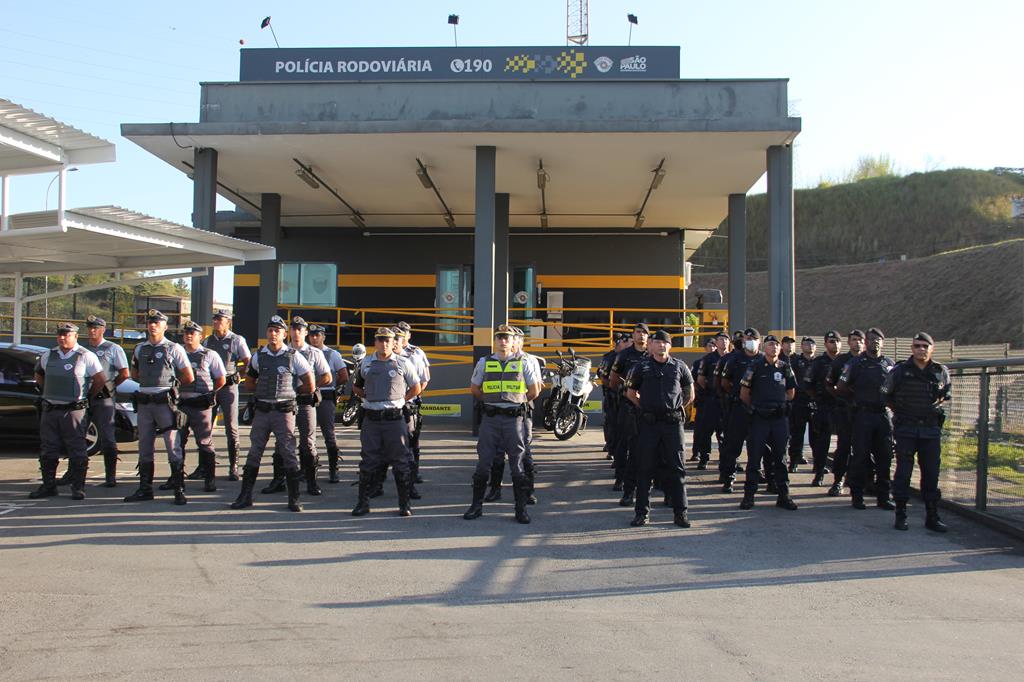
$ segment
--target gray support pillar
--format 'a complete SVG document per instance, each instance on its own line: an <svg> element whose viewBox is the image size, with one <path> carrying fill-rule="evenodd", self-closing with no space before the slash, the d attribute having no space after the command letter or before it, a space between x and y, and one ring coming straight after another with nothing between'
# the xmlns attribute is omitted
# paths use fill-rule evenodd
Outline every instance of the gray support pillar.
<svg viewBox="0 0 1024 682"><path fill-rule="evenodd" d="M496 148L492 146L477 146L476 151L474 252L473 334L474 360L491 353L494 322L495 267L495 204Z"/></svg>
<svg viewBox="0 0 1024 682"><path fill-rule="evenodd" d="M747 328L746 309L746 241L747 237L746 194L730 194L728 198L728 228L729 232L728 243L728 317L730 330L743 329Z"/></svg>
<svg viewBox="0 0 1024 682"><path fill-rule="evenodd" d="M494 198L495 208L495 248L493 313L494 325L508 322L509 314L508 310L510 297L509 248L509 193L497 193Z"/></svg>
<svg viewBox="0 0 1024 682"><path fill-rule="evenodd" d="M769 255L768 272L769 294L769 331L778 335L795 334L795 269L794 236L793 152L791 145L770 146L767 151L769 231Z"/></svg>
<svg viewBox="0 0 1024 682"><path fill-rule="evenodd" d="M193 176L194 192L192 221L195 228L211 231L215 229L217 186L217 150L209 148L197 148L194 152L194 172ZM214 284L212 267L206 277L192 278L191 289L191 319L208 329L212 321L213 293Z"/></svg>
<svg viewBox="0 0 1024 682"><path fill-rule="evenodd" d="M278 260L260 261L258 265L260 278L258 293L258 310L257 331L262 344L266 330L266 324L270 317L277 313L278 277ZM260 242L277 249L280 243L281 227L281 198L279 194L267 193L261 195L261 215Z"/></svg>

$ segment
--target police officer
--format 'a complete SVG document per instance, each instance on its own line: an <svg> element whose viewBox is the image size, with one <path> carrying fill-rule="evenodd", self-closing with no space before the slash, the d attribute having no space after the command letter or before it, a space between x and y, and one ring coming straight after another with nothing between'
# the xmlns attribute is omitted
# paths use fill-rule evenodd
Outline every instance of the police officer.
<svg viewBox="0 0 1024 682"><path fill-rule="evenodd" d="M938 485L941 460L941 432L945 417L943 404L951 400L951 382L948 368L931 360L934 344L931 336L923 331L914 336L912 344L912 357L896 365L888 375L882 390L883 396L894 413L895 450L897 463L893 484L893 496L895 500L895 529L908 531L907 506L916 453L920 470L920 488L926 511L926 528L941 533L949 530L939 517L937 509L941 495Z"/></svg>
<svg viewBox="0 0 1024 682"><path fill-rule="evenodd" d="M310 323L308 338L310 345L321 351L333 377L333 382L321 387L321 401L316 407L316 420L324 440L328 456L329 476L328 482L334 484L340 481L338 474L338 464L341 459L335 432L335 418L338 401L349 379L347 364L339 351L324 344L326 328L321 325Z"/></svg>
<svg viewBox="0 0 1024 682"><path fill-rule="evenodd" d="M407 402L403 409L406 415L407 428L409 432L410 479L409 494L411 499L421 499L421 495L415 486L416 482L423 480L419 477L418 460L418 440L421 427L420 406L420 396L429 382L429 369L426 363L425 353L415 353L415 347L411 351L408 344L409 332L400 325L396 325L392 330L395 334L394 345L394 353L407 360L413 367L419 383L419 392L417 396ZM381 477L381 486L386 479L386 465ZM416 444L414 449L414 438Z"/></svg>
<svg viewBox="0 0 1024 682"><path fill-rule="evenodd" d="M613 459L613 448L615 440L615 428L617 413L617 403L618 393L610 387L610 372L616 356L624 349L629 339L629 335L622 333L617 333L614 337L613 348L602 356L597 371L597 375L602 387L602 402L604 443L603 451L608 452L607 459Z"/></svg>
<svg viewBox="0 0 1024 682"><path fill-rule="evenodd" d="M140 390L135 396L137 410L140 486L135 492L124 498L125 502L153 500L154 455L156 437L162 437L174 483L175 505L184 505L187 501L184 494L184 467L180 430L181 424L176 402L176 388L179 384L191 384L195 378L186 353L182 346L165 338L168 317L158 310L152 309L147 312L147 339L135 347L131 364L132 378L139 382Z"/></svg>
<svg viewBox="0 0 1024 682"><path fill-rule="evenodd" d="M296 453L296 399L298 395L311 395L315 388L314 371L303 355L285 344L288 325L279 315L273 315L267 323L267 344L251 357L245 379L246 389L254 391L253 420L250 431L250 447L243 473L241 491L236 500L230 505L232 509L241 509L253 506L252 494L263 454L272 432L279 450L287 483L288 509L295 512L303 511L299 501L300 468Z"/></svg>
<svg viewBox="0 0 1024 682"><path fill-rule="evenodd" d="M799 464L807 464L803 453L805 436L810 428L809 442L813 442L813 418L814 404L810 393L807 389L806 378L808 368L815 358L816 342L812 337L806 336L801 340L801 353L789 357L789 362L797 382L796 394L792 402L789 422L790 428L789 449L789 471L794 474L798 469Z"/></svg>
<svg viewBox="0 0 1024 682"><path fill-rule="evenodd" d="M748 437L750 418L748 413L741 403L741 382L752 362L759 357L760 335L757 329L750 327L743 331L742 345L719 362L719 379L721 390L727 398L728 408L728 416L724 430L725 440L720 451L719 470L719 482L723 484L722 493L733 493L733 484L737 471L737 463ZM751 453L748 446L748 456L747 469L751 468ZM748 471L748 481L752 474Z"/></svg>
<svg viewBox="0 0 1024 682"><path fill-rule="evenodd" d="M865 509L864 497L865 485L873 473L874 487L878 508L894 510L890 492L890 471L892 462L893 442L891 418L880 389L894 366L893 361L881 354L885 336L881 330L873 327L867 330L865 352L849 361L844 368L838 383L838 392L853 399L854 411L852 426L852 453L847 477L851 495L852 506L856 509ZM874 472L869 471L873 462Z"/></svg>
<svg viewBox="0 0 1024 682"><path fill-rule="evenodd" d="M777 495L776 506L789 510L797 510L797 504L790 498L788 472L782 457L789 437L788 426L787 403L795 397L796 381L791 368L780 356L780 341L773 335L767 335L764 340L764 352L749 363L740 382L740 399L750 415L750 425L748 435L748 458L741 509L751 509L754 505L754 497L758 489L761 460L768 458L765 468L769 476L773 475Z"/></svg>
<svg viewBox="0 0 1024 682"><path fill-rule="evenodd" d="M494 334L495 352L480 359L475 366L471 379L470 391L474 398L482 403L482 414L477 445L478 460L472 480L473 499L470 508L463 514L466 520L476 519L482 515L484 496L493 461L501 453L507 454L512 477L515 502L515 519L524 525L531 521L526 509L529 495L529 485L523 466L526 404L540 394L542 383L536 364L525 359L522 354L515 352L515 329L505 323L497 327Z"/></svg>
<svg viewBox="0 0 1024 682"><path fill-rule="evenodd" d="M380 327L375 334L375 352L364 359L357 368L352 391L363 400L364 420L360 431L361 453L357 503L352 512L352 516L362 516L370 512L369 497L380 470L387 465L392 466L397 492L400 516L411 516L409 491L412 484L410 461L409 434L404 407L407 401L419 394L419 377L411 362L395 353L394 332L390 328Z"/></svg>
<svg viewBox="0 0 1024 682"><path fill-rule="evenodd" d="M119 452L116 439L114 399L117 387L128 378L129 373L127 357L122 347L104 338L106 323L102 318L91 315L86 320L88 338L82 346L95 353L106 375L104 391L90 400L89 417L96 426L101 450L103 454L105 474L105 487L116 487L116 470Z"/></svg>
<svg viewBox="0 0 1024 682"><path fill-rule="evenodd" d="M626 381L626 398L638 408L640 419L636 451L638 472L635 513L631 526L648 525L650 509L650 487L656 474L661 478L666 494L671 500L676 525L687 529L691 526L687 516L688 505L685 482L685 463L684 411L694 398L693 378L685 363L670 356L671 337L668 332L659 329L650 339L650 355L636 363L631 369Z"/></svg>
<svg viewBox="0 0 1024 682"><path fill-rule="evenodd" d="M194 436L198 452L199 468L204 477L204 492L212 492L217 490L215 482L216 454L213 448L213 407L216 403L216 393L226 385L226 372L219 354L201 344L203 329L197 322L189 321L183 327L183 345L194 374L193 382L181 385L179 392L179 409L185 414L186 428Z"/></svg>
<svg viewBox="0 0 1024 682"><path fill-rule="evenodd" d="M811 443L813 460L813 477L811 485L815 487L820 486L828 469L828 458L833 432L833 415L836 409L836 401L826 387L826 382L833 363L838 356L842 345L838 331L830 330L824 335L825 353L813 359L806 369L803 384L814 406Z"/></svg>
<svg viewBox="0 0 1024 682"><path fill-rule="evenodd" d="M790 364L792 368L791 362L793 353L793 344L795 344L795 338L786 334L781 340L781 347L779 353L779 358L783 361Z"/></svg>
<svg viewBox="0 0 1024 682"><path fill-rule="evenodd" d="M701 358L699 368L695 373L697 390L700 395L697 416L697 422L694 429L694 449L698 456L698 470L705 470L710 459L712 436L715 436L721 453L724 437L722 421L723 412L721 399L715 389L715 372L721 359L727 355L730 341L728 334L719 331L710 341L713 345L711 350Z"/></svg>
<svg viewBox="0 0 1024 682"><path fill-rule="evenodd" d="M239 365L248 366L251 355L246 339L231 330L232 314L226 310L216 310L212 319L213 333L203 340L203 345L217 353L225 369L225 385L215 393L216 403L215 409L220 411L227 439L228 457L228 481L238 481L237 464L239 448L238 433L239 393L238 385L241 380Z"/></svg>
<svg viewBox="0 0 1024 682"><path fill-rule="evenodd" d="M62 323L57 330L57 346L41 353L34 371L36 381L42 392L42 412L40 420L40 469L43 483L28 496L33 499L58 495L56 472L60 456L65 452L69 460L71 495L72 500L85 500L84 486L88 463L86 435L87 426L86 409L89 397L99 395L105 388L107 375L95 354L78 344L78 327L71 323Z"/></svg>
<svg viewBox="0 0 1024 682"><path fill-rule="evenodd" d="M830 423L836 435L836 447L832 470L834 481L827 493L829 496L836 497L841 495L844 482L844 477L848 469L852 447L852 434L853 406L849 398L839 393L837 386L843 369L849 361L863 353L865 337L863 330L855 329L848 334L848 351L838 354L832 363L825 384L825 388L835 400Z"/></svg>
<svg viewBox="0 0 1024 682"><path fill-rule="evenodd" d="M411 344L411 324L401 320L396 326L404 333L403 337L395 336L400 342L403 352L418 361L424 378L421 382L421 391L411 402L414 413L413 427L410 433L410 448L413 454L414 462L412 473L414 484L423 482L419 469L420 453L420 437L422 429L423 419L420 409L422 396L427 389L431 377L430 370L430 362L425 352L418 346Z"/></svg>
<svg viewBox="0 0 1024 682"><path fill-rule="evenodd" d="M634 364L647 356L647 347L650 331L647 324L641 322L634 326L632 334L632 344L618 354L612 366L609 383L612 389L619 392L616 432L617 439L614 450L615 474L614 491L622 491L622 496L619 502L619 506L634 506L634 492L636 485L636 462L632 459L638 433L637 413L635 405L625 398L625 379Z"/></svg>
<svg viewBox="0 0 1024 682"><path fill-rule="evenodd" d="M698 434L701 429L700 422L700 415L705 394L703 389L695 383L694 414L694 436L692 446L692 451L689 461L697 461L701 458L698 448ZM714 337L710 337L704 341L704 354L697 358L690 367L692 377L696 377L700 375L700 370L706 356L714 352L715 348Z"/></svg>

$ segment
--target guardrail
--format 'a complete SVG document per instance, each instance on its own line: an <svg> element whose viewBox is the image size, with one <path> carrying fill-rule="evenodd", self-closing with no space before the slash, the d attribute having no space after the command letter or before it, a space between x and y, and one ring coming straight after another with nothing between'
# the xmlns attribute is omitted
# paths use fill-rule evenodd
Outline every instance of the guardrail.
<svg viewBox="0 0 1024 682"><path fill-rule="evenodd" d="M1024 357L954 362L949 364L953 385L953 399L948 408L943 435L942 468L940 482L944 500L963 511L971 512L1016 534L1024 535Z"/></svg>

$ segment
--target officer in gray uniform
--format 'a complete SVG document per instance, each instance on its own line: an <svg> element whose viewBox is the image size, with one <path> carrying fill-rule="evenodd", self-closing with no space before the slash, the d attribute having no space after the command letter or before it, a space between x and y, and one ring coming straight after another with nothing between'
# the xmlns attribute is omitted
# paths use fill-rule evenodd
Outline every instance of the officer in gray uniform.
<svg viewBox="0 0 1024 682"><path fill-rule="evenodd" d="M416 487L417 481L423 481L419 476L418 459L418 439L421 428L420 405L420 398L429 380L429 370L426 364L426 359L422 352L418 354L409 349L408 342L409 332L397 324L392 330L395 335L395 353L409 361L415 370L419 385L419 394L414 398L406 403L404 408L409 434L410 443L409 448L411 478L410 489L410 498L416 500L421 499L421 495ZM382 484L386 477L386 469L381 481Z"/></svg>
<svg viewBox="0 0 1024 682"><path fill-rule="evenodd" d="M421 371L425 377L421 381L421 393L411 401L415 412L413 422L413 426L410 431L410 448L412 452L414 461L413 473L413 484L424 483L419 471L420 449L420 436L422 429L423 418L420 409L422 395L426 390L430 380L430 362L422 348L411 344L411 327L406 321L399 321L397 327L405 333L405 338L400 340L403 351L411 357L419 361Z"/></svg>
<svg viewBox="0 0 1024 682"><path fill-rule="evenodd" d="M180 438L179 414L176 404L176 385L191 384L195 378L187 356L182 346L165 338L168 317L158 310L150 309L147 315L147 339L136 346L132 360L132 377L139 382L140 388L135 397L137 408L140 487L135 492L124 498L125 502L153 500L154 455L156 437L162 436L175 485L175 505L185 505L183 459Z"/></svg>
<svg viewBox="0 0 1024 682"><path fill-rule="evenodd" d="M119 454L116 440L114 399L117 386L128 378L129 372L127 357L121 346L104 339L106 323L102 318L90 315L86 321L88 339L81 345L97 355L106 376L106 382L103 392L90 400L89 416L96 426L101 450L103 454L105 473L105 487L116 487L116 468Z"/></svg>
<svg viewBox="0 0 1024 682"><path fill-rule="evenodd" d="M243 472L241 491L236 500L230 505L232 509L241 509L253 506L252 493L269 437L272 431L280 450L287 482L288 509L295 512L303 511L299 501L300 468L296 453L295 429L296 423L296 399L298 395L310 395L314 390L313 370L302 354L284 344L288 326L281 317L274 314L267 323L267 344L251 357L245 380L246 388L254 391L254 414L250 434L250 448Z"/></svg>
<svg viewBox="0 0 1024 682"><path fill-rule="evenodd" d="M78 327L70 323L63 323L58 327L57 346L42 353L35 368L35 379L42 391L42 412L40 420L40 467L43 483L28 496L33 499L58 495L56 472L60 455L66 452L69 459L71 494L73 500L85 499L84 487L88 463L86 436L87 425L86 410L88 397L97 395L104 389L107 377L100 362L95 355L78 344Z"/></svg>
<svg viewBox="0 0 1024 682"><path fill-rule="evenodd" d="M526 404L540 394L542 383L535 363L529 361L520 353L515 352L514 328L506 324L497 326L494 336L496 352L479 359L473 371L470 388L472 395L483 404L477 447L478 460L472 480L472 504L463 516L468 521L482 516L484 497L494 459L502 452L507 454L512 477L515 500L515 518L519 523L527 524L531 521L526 509L528 503L529 487L523 464L525 449L524 437L525 433Z"/></svg>
<svg viewBox="0 0 1024 682"><path fill-rule="evenodd" d="M186 429L194 435L199 455L199 467L204 477L204 492L216 491L215 479L216 457L212 441L213 407L216 403L216 393L226 385L226 372L219 354L200 344L203 331L202 326L192 320L183 326L184 347L195 377L193 382L180 386L179 407L186 417Z"/></svg>
<svg viewBox="0 0 1024 682"><path fill-rule="evenodd" d="M238 437L239 385L241 377L238 364L247 365L252 356L245 338L230 330L232 314L225 310L216 310L212 318L213 334L203 339L203 345L217 353L220 357L225 369L226 379L224 386L216 392L216 404L215 409L220 411L226 435L229 461L228 481L237 481Z"/></svg>
<svg viewBox="0 0 1024 682"><path fill-rule="evenodd" d="M360 431L361 455L357 503L352 512L353 517L368 514L370 492L382 467L389 465L393 468L401 516L411 516L409 491L412 484L409 446L409 435L404 407L407 402L419 394L419 378L412 364L394 352L394 333L390 328L380 327L375 334L375 352L363 359L357 367L352 392L363 400L364 420Z"/></svg>
<svg viewBox="0 0 1024 682"><path fill-rule="evenodd" d="M316 450L317 408L322 399L321 386L333 386L333 375L322 352L307 342L308 324L302 317L294 316L290 324L290 347L305 358L313 370L315 387L311 394L302 394L297 397L297 407L296 422L301 469L306 479L308 494L315 496L323 495L317 481L318 455Z"/></svg>
<svg viewBox="0 0 1024 682"><path fill-rule="evenodd" d="M321 351L333 377L333 382L320 388L322 398L317 407L316 419L323 437L328 456L329 472L329 483L339 483L338 464L341 459L335 433L335 419L338 399L349 379L347 365L341 354L336 350L324 344L326 328L317 324L310 324L308 339L311 345Z"/></svg>

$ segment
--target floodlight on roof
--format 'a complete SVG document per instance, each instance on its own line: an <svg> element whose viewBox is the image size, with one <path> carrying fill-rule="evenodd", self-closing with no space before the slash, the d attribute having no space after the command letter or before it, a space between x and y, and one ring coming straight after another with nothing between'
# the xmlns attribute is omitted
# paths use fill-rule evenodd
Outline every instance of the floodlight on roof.
<svg viewBox="0 0 1024 682"><path fill-rule="evenodd" d="M541 227L545 229L549 227L549 223L548 216L545 212L540 215L540 223Z"/></svg>
<svg viewBox="0 0 1024 682"><path fill-rule="evenodd" d="M654 174L652 185L652 189L658 189L663 180L667 171L660 167L652 171Z"/></svg>
<svg viewBox="0 0 1024 682"><path fill-rule="evenodd" d="M643 225L645 221L645 216L641 214L636 216L634 225L634 229L640 229Z"/></svg>
<svg viewBox="0 0 1024 682"><path fill-rule="evenodd" d="M302 180L313 189L319 189L320 185L312 175L304 168L300 168L295 171L296 176Z"/></svg>
<svg viewBox="0 0 1024 682"><path fill-rule="evenodd" d="M424 188L429 189L433 189L434 187L433 183L428 173L425 168L421 164L415 171L418 178Z"/></svg>

